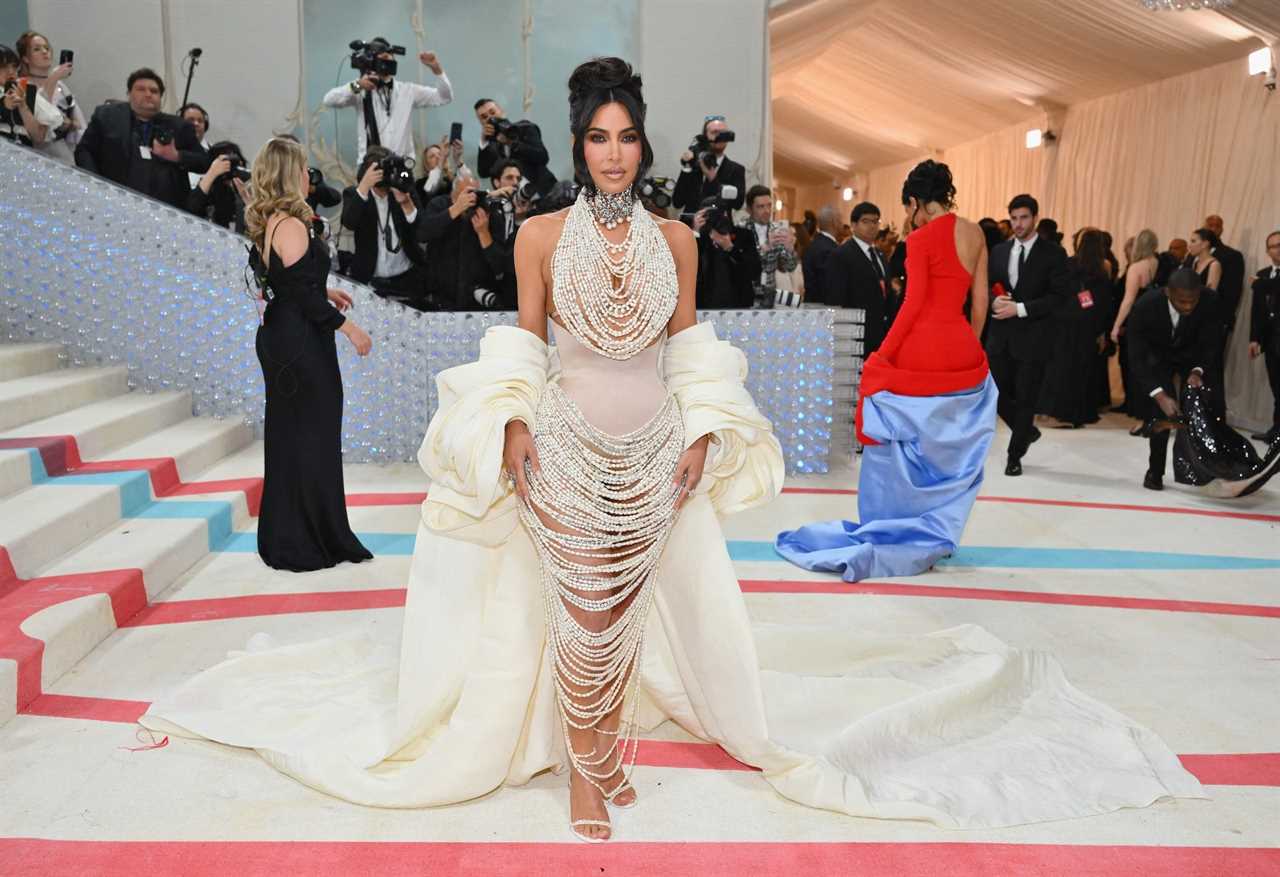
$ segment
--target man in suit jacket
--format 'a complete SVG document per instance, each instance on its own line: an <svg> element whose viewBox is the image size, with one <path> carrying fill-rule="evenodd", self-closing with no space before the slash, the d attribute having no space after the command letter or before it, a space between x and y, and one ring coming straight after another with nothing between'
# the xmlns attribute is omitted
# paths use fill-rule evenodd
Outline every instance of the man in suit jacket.
<svg viewBox="0 0 1280 877"><path fill-rule="evenodd" d="M733 210L741 209L745 201L745 167L726 156L727 142L716 142L715 138L722 132L727 131L727 124L723 116L709 116L703 123L703 135L712 140L713 161L705 164L696 163L694 154L687 150L681 157L682 167L672 198L674 206L691 212L697 210L706 199L720 194L723 186L734 186L737 194L729 203Z"/></svg>
<svg viewBox="0 0 1280 877"><path fill-rule="evenodd" d="M357 281L368 284L380 295L420 308L426 308L425 284L422 268L426 261L422 240L423 213L413 199L413 194L383 185L379 162L391 153L384 147L370 145L358 168L359 183L344 190L341 217L341 225L354 233L355 251L349 270L350 276Z"/></svg>
<svg viewBox="0 0 1280 877"><path fill-rule="evenodd" d="M185 210L190 190L189 173L204 174L212 159L202 148L192 123L159 111L165 88L163 81L152 69L144 68L132 72L128 78L128 101L107 103L97 107L75 150L76 165L117 183Z"/></svg>
<svg viewBox="0 0 1280 877"><path fill-rule="evenodd" d="M549 169L549 154L542 141L540 128L531 121L523 120L513 123L507 134L498 130L506 120L504 109L492 98L481 98L474 106L476 116L482 127L482 134L478 156L477 172L481 179L494 177L498 164L510 158L519 162L525 178L531 180L538 195L545 195L556 185L557 177Z"/></svg>
<svg viewBox="0 0 1280 877"><path fill-rule="evenodd" d="M994 299L985 343L991 371L999 391L998 413L1013 432L1008 447L1006 476L1022 475L1021 459L1040 434L1034 425L1035 406L1053 344L1057 313L1066 306L1073 291L1065 251L1056 242L1037 235L1038 202L1028 194L1017 195L1008 206L1015 235L994 248L989 260L989 278L993 288L998 284L1004 293Z"/></svg>
<svg viewBox="0 0 1280 877"><path fill-rule="evenodd" d="M1259 270L1252 284L1252 297L1249 352L1251 359L1263 355L1274 400L1273 423L1268 431L1254 434L1252 438L1270 443L1280 438L1280 229L1267 236L1266 247L1271 264Z"/></svg>
<svg viewBox="0 0 1280 877"><path fill-rule="evenodd" d="M819 209L817 217L818 231L805 251L801 263L805 294L805 303L810 304L832 303L826 302L826 272L830 258L838 246L834 233L836 228L837 218L835 208L828 205Z"/></svg>
<svg viewBox="0 0 1280 877"><path fill-rule="evenodd" d="M1219 245L1212 250L1213 254L1223 268L1218 286L1219 302L1222 309L1226 333L1232 332L1236 324L1239 302L1242 297L1245 272L1243 254L1221 241L1224 228L1222 216L1210 215L1204 221L1204 226L1214 232L1219 238Z"/></svg>
<svg viewBox="0 0 1280 877"><path fill-rule="evenodd" d="M451 194L437 196L426 206L423 230L430 254L427 283L432 296L443 310L515 309L515 282L507 282L514 271L513 250L514 238L506 235L504 207L495 200L490 210L477 208L477 181L467 173L460 173L454 182ZM485 290L494 296L477 295L477 290Z"/></svg>
<svg viewBox="0 0 1280 877"><path fill-rule="evenodd" d="M1191 270L1179 269L1171 277L1168 285L1160 292L1153 291L1141 297L1135 305L1126 324L1132 385L1150 397L1149 418L1176 417L1180 412L1178 401L1181 382L1199 387L1219 345L1223 326L1221 317L1213 302L1202 294L1199 278ZM1167 460L1168 430L1151 429L1149 441L1149 462L1143 485L1148 489L1160 491Z"/></svg>
<svg viewBox="0 0 1280 877"><path fill-rule="evenodd" d="M825 303L832 306L863 309L865 314L863 345L864 358L877 350L888 331L891 294L888 283L888 268L875 244L880 218L879 208L869 202L861 202L851 212L852 237L837 247L831 254L825 270Z"/></svg>

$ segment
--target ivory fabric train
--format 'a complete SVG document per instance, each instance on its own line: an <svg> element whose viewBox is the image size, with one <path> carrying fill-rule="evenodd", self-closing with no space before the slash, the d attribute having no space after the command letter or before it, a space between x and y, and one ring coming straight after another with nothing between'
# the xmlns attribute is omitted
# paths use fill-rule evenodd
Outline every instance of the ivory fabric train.
<svg viewBox="0 0 1280 877"><path fill-rule="evenodd" d="M663 378L680 405L689 439L712 432L714 439L700 491L681 510L659 567L654 610L649 616L638 696L643 727L670 721L761 770L764 780L792 801L858 816L925 820L955 828L993 827L1101 813L1173 796L1202 797L1200 786L1158 736L1072 686L1048 654L1012 649L976 626L962 626L917 638L832 627L753 626L723 539L721 516L772 501L782 486L780 447L744 388L746 358L701 323L670 338L663 353ZM361 805L419 807L463 801L567 764L547 650L536 551L517 517L516 499L500 474L503 427L512 416L531 418L547 381L558 379L555 351L529 332L502 326L488 331L478 361L440 374L440 406L418 456L433 483L419 528L400 640L381 642L366 633L239 654L197 675L150 709L140 722L150 729L255 749L277 769L314 788Z"/></svg>

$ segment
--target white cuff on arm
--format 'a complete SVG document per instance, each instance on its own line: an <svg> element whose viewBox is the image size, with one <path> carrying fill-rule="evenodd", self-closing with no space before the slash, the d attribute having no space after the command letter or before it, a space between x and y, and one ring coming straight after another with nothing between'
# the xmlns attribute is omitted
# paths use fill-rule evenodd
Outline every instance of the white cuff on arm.
<svg viewBox="0 0 1280 877"><path fill-rule="evenodd" d="M1017 314L1018 318L1026 318L1028 315L1026 307L1024 303L1020 302L1016 302Z"/></svg>
<svg viewBox="0 0 1280 877"><path fill-rule="evenodd" d="M1163 387L1157 387L1149 393L1149 398L1154 398L1160 394L1163 390Z"/></svg>

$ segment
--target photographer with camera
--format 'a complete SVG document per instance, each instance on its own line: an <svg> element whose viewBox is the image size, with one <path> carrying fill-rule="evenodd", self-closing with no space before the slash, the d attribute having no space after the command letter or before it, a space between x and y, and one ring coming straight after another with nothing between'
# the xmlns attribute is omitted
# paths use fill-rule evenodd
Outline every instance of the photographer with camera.
<svg viewBox="0 0 1280 877"><path fill-rule="evenodd" d="M735 133L728 129L724 115L710 115L705 118L702 130L681 157L682 169L677 181L672 201L677 208L686 208L705 203L707 199L718 194L722 187L733 187L737 194L729 206L734 210L740 209L744 204L745 182L745 168L725 155L728 145L735 140Z"/></svg>
<svg viewBox="0 0 1280 877"><path fill-rule="evenodd" d="M150 68L142 68L130 74L127 82L128 102L105 103L96 108L75 152L76 165L117 183L185 210L190 192L188 172L203 173L209 169L210 157L201 147L193 126L179 117L159 111L164 89L163 79Z"/></svg>
<svg viewBox="0 0 1280 877"><path fill-rule="evenodd" d="M458 311L512 309L516 306L513 256L514 230L509 237L506 232L506 217L511 191L501 188L493 192L480 191L476 179L469 174L461 174L455 179L452 194L437 197L425 207L424 235L431 253L427 281L430 294L442 309ZM512 167L504 166L504 174Z"/></svg>
<svg viewBox="0 0 1280 877"><path fill-rule="evenodd" d="M59 122L53 125L51 116L44 142L32 144L44 154L69 164L74 164L74 149L88 122L65 81L73 73L72 50L61 50L59 64L53 65L51 45L45 36L35 31L26 31L18 39L14 47L20 59L19 74L38 87L43 95L61 115Z"/></svg>
<svg viewBox="0 0 1280 877"><path fill-rule="evenodd" d="M384 147L370 146L358 168L359 183L343 191L341 225L354 233L355 251L348 272L353 279L370 285L378 295L396 300L422 310L428 309L423 270L426 260L423 245L423 215L413 198L412 160L394 154Z"/></svg>
<svg viewBox="0 0 1280 877"><path fill-rule="evenodd" d="M39 88L25 78L18 79L19 55L7 46L0 46L0 85L3 89L3 98L0 104L0 136L25 146L42 145L51 131L62 122L62 116L44 96Z"/></svg>
<svg viewBox="0 0 1280 877"><path fill-rule="evenodd" d="M404 47L391 45L384 37L376 37L369 42L355 41L351 43L351 67L361 73L358 79L331 89L323 99L324 105L333 108L358 106L363 116L357 138L357 162L362 163L368 148L375 145L385 147L397 155L410 156L415 153L411 123L412 111L416 108L445 106L452 101L452 87L435 52L427 51L419 54L418 59L440 79L438 88L394 79L398 66L394 56L406 54Z"/></svg>
<svg viewBox="0 0 1280 877"><path fill-rule="evenodd" d="M698 237L699 260L696 293L697 308L728 308L751 309L755 298L754 284L758 283L761 273L761 262L754 231L750 228L735 226L732 221L732 203L743 201L733 186L725 185L704 200L697 212L681 214L681 220L689 223Z"/></svg>
<svg viewBox="0 0 1280 877"><path fill-rule="evenodd" d="M549 155L542 141L540 127L528 120L510 122L501 106L491 98L482 98L474 104L475 114L482 127L482 135L479 144L477 171L481 177L492 178L499 163L507 159L517 160L524 172L524 178L531 182L537 195L546 195L557 182L557 177L548 169Z"/></svg>
<svg viewBox="0 0 1280 877"><path fill-rule="evenodd" d="M251 200L246 185L250 179L249 165L238 145L229 141L221 141L210 147L208 151L211 158L210 168L198 180L187 201L187 209L194 214L242 234L246 231L244 215L245 205Z"/></svg>

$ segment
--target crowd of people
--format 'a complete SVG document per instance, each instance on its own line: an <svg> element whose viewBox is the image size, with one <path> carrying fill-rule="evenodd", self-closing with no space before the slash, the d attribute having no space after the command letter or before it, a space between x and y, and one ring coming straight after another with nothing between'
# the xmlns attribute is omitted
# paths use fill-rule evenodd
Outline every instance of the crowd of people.
<svg viewBox="0 0 1280 877"><path fill-rule="evenodd" d="M358 118L356 183L338 192L316 167L309 168L307 202L315 213L314 234L327 243L337 271L396 301L421 310L516 309L515 234L527 217L566 206L577 197L578 180L557 180L538 124L509 118L498 100L483 96L471 104L481 130L474 169L465 160L461 123L414 159L412 115L416 108L449 106L455 90L434 51L417 56L436 78L435 86L397 79L397 47L380 37L353 46L358 77L324 95L326 107L354 109ZM992 316L983 338L1000 391L1001 415L1013 430L1006 471L1014 476L1038 435L1038 414L1071 429L1095 423L1112 402L1109 359L1118 355L1125 393L1113 407L1140 420L1132 434L1147 435L1168 406L1151 409L1152 389L1138 385L1144 364L1135 361L1129 323L1146 291L1166 287L1177 269L1192 271L1212 306L1213 350L1201 367L1219 405L1225 392L1225 346L1237 324L1245 279L1243 254L1223 242L1223 219L1211 215L1186 238L1172 238L1163 251L1149 228L1124 242L1118 257L1109 231L1086 226L1071 235L1069 255L1055 221L1041 217L1035 198L1021 194L1010 202L1008 219L983 218L992 284ZM708 115L681 158L677 178L648 177L638 185L640 201L653 213L689 223L698 241L698 308L742 308L804 305L858 308L865 312L863 356L876 351L896 317L907 284L906 237L869 201L854 205L846 222L833 205L805 214L803 222L774 221L774 193L765 185L746 186L746 169L727 154L735 136L723 115ZM128 75L125 99L107 101L86 117L70 89L73 55L64 51L55 65L47 37L29 30L10 48L0 46L0 81L4 82L0 135L243 233L251 164L236 141L210 139L211 116L194 101L172 114L162 112L166 83L145 66ZM1268 264L1255 279L1248 355L1264 358L1273 391L1280 400L1280 233L1267 238ZM1254 436L1267 442L1280 437L1279 400L1271 428Z"/></svg>

